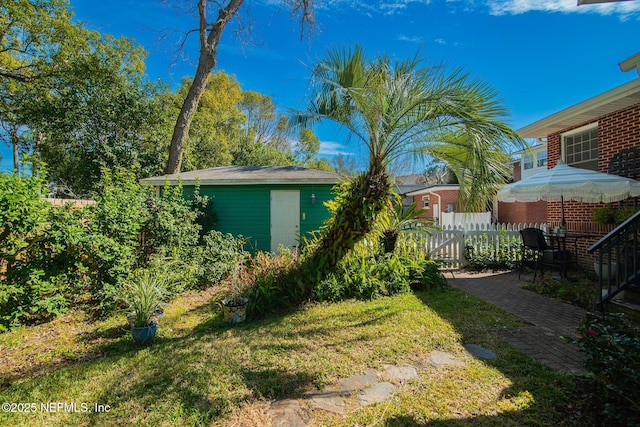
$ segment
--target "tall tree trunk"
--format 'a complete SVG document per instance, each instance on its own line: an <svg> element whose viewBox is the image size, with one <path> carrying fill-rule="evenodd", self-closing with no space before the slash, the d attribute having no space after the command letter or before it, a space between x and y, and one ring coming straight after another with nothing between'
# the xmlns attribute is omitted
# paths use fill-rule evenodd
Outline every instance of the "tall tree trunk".
<svg viewBox="0 0 640 427"><path fill-rule="evenodd" d="M13 131L11 137L12 144L13 148L13 153L14 173L18 174L19 170L19 145L18 126L13 126Z"/></svg>
<svg viewBox="0 0 640 427"><path fill-rule="evenodd" d="M207 24L206 15L206 8L207 0L198 0L198 7L200 23L199 27L200 45L200 56L195 76L176 121L169 151L169 156L165 170L166 174L180 173L182 158L191 122L196 111L200 99L206 88L209 73L216 64L217 50L220 39L224 29L229 21L237 12L245 0L229 0L226 6L218 11L218 19L211 25Z"/></svg>
<svg viewBox="0 0 640 427"><path fill-rule="evenodd" d="M39 162L41 158L39 152L40 149L44 140L44 134L41 132L37 132L37 134L33 151L33 155L32 172L33 175L37 175L39 168Z"/></svg>
<svg viewBox="0 0 640 427"><path fill-rule="evenodd" d="M309 266L315 268L320 277L324 277L328 272L334 270L338 262L351 250L357 242L361 240L371 231L372 225L376 217L386 205L391 189L390 180L383 166L378 162L372 162L365 173L354 178L349 188L348 193L335 215L333 221L328 229L322 236L319 244L309 262Z"/></svg>

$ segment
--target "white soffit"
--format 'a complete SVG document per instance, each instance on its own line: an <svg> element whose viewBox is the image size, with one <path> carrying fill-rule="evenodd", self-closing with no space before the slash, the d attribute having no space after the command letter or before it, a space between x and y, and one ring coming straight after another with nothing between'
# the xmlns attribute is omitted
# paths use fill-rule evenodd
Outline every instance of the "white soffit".
<svg viewBox="0 0 640 427"><path fill-rule="evenodd" d="M640 77L640 52L639 52L623 61L619 63L619 67L621 71L626 72L633 70L635 68Z"/></svg>
<svg viewBox="0 0 640 427"><path fill-rule="evenodd" d="M640 78L630 82L574 105L542 119L537 121L518 130L519 135L524 138L542 138L550 135L581 124L594 121L600 117L636 104L640 103Z"/></svg>

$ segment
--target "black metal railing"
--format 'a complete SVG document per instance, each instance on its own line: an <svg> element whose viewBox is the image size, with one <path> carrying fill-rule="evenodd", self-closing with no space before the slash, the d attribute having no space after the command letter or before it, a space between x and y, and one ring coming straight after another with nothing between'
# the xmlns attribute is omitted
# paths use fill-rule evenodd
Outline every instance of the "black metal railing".
<svg viewBox="0 0 640 427"><path fill-rule="evenodd" d="M640 283L640 264L639 259L640 241L639 237L640 225L640 212L638 212L622 223L589 248L587 253L596 253L597 255L594 267L598 276L599 287L600 291L598 296L597 307L604 312L605 304L630 285Z"/></svg>

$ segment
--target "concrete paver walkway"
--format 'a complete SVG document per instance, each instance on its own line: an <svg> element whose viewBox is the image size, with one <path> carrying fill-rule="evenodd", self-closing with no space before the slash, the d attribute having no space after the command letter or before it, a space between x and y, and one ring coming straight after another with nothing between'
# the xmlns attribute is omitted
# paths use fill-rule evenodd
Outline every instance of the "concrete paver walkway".
<svg viewBox="0 0 640 427"><path fill-rule="evenodd" d="M533 358L558 371L580 373L586 372L583 366L584 358L578 347L561 337L577 338L576 328L587 317L587 312L583 309L542 296L522 288L532 278L525 274L520 281L516 272L498 273L456 273L454 278L449 280L450 284L503 309L508 312L517 316L532 325L501 332L500 337Z"/></svg>

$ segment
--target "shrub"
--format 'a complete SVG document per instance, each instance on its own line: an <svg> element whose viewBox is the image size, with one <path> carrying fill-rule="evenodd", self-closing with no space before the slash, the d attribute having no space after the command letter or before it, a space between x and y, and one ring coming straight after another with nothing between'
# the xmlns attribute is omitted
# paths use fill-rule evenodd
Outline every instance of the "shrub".
<svg viewBox="0 0 640 427"><path fill-rule="evenodd" d="M307 292L308 284L304 280L305 274L299 270L301 259L297 254L288 249L280 247L277 255L258 251L249 261L249 274L247 278L252 284L248 294L249 300L249 312L251 316L260 317L274 311L290 309L300 304Z"/></svg>
<svg viewBox="0 0 640 427"><path fill-rule="evenodd" d="M21 177L0 173L0 254L3 258L0 272L0 330L23 323L47 320L63 312L74 304L84 303L98 314L108 312L118 307L120 290L132 271L170 261L176 266L166 275L174 278L167 294L174 295L184 289L217 282L232 268L244 262L243 240L213 231L203 236L198 221L201 207L208 205L208 200L196 193L192 200L183 199L181 185L170 187L158 197L136 183L133 173L122 171L104 171L100 193L95 198L97 204L81 209L67 207L52 207L42 199L46 188L44 177Z"/></svg>
<svg viewBox="0 0 640 427"><path fill-rule="evenodd" d="M615 425L640 426L640 332L621 314L612 314L605 317L596 317L583 322L578 329L580 336L578 344L587 357L585 367L593 374L599 391L596 395L601 401L593 403L602 406L604 415Z"/></svg>
<svg viewBox="0 0 640 427"><path fill-rule="evenodd" d="M470 268L479 270L492 269L514 269L519 267L521 254L521 239L518 237L509 237L504 229L499 233L498 244L486 234L482 235L480 240L481 244L468 238L465 243L464 254Z"/></svg>
<svg viewBox="0 0 640 427"><path fill-rule="evenodd" d="M319 300L337 301L349 298L370 299L383 296L387 296L410 291L412 286L422 288L442 285L446 282L436 262L429 259L425 253L415 250L416 246L412 239L412 235L400 233L396 251L391 253L382 253L380 246L376 243L364 241L356 245L353 251L343 258L335 270L317 284L314 290L315 297Z"/></svg>
<svg viewBox="0 0 640 427"><path fill-rule="evenodd" d="M572 281L565 278L558 280L553 279L546 275L542 275L541 279L534 283L528 284L523 287L526 289L531 290L539 294L562 300L589 310L593 308L594 303L597 299L598 293L598 289L595 283L588 279L576 281Z"/></svg>

